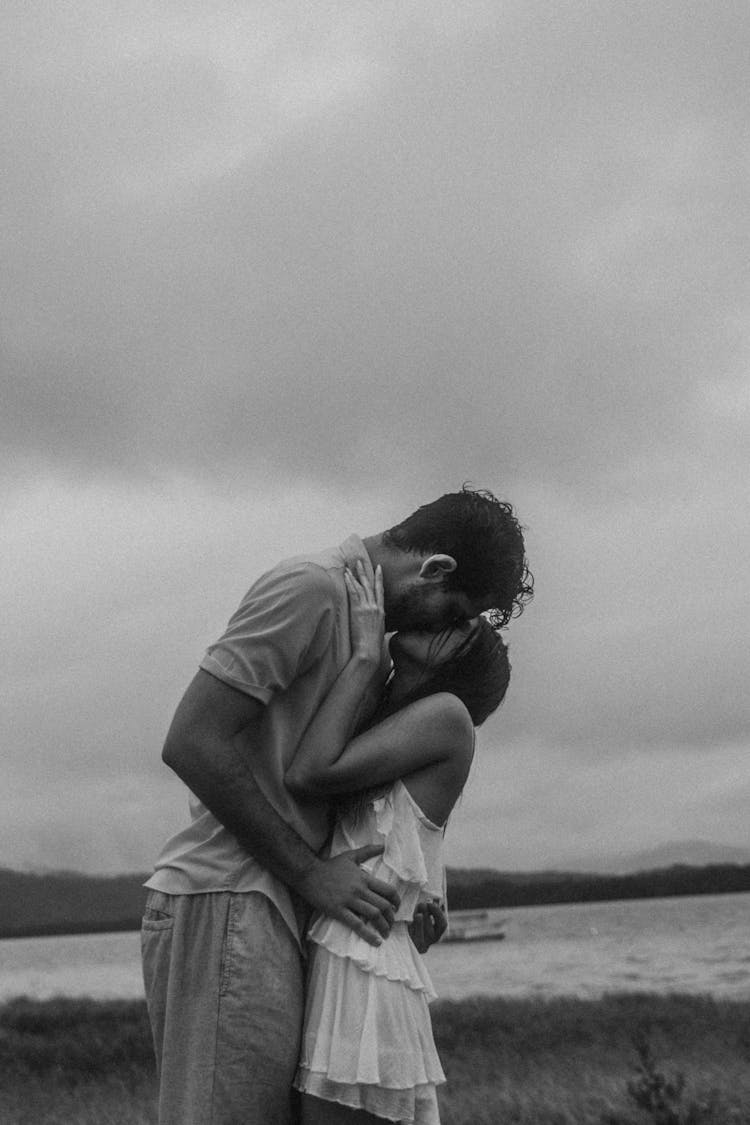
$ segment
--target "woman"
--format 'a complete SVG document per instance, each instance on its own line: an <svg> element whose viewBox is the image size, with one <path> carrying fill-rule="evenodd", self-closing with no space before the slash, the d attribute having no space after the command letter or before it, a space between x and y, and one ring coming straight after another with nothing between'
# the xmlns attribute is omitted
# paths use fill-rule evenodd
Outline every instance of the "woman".
<svg viewBox="0 0 750 1125"><path fill-rule="evenodd" d="M354 737L362 701L378 669L383 639L383 588L379 567L372 586L360 564L357 575L346 573L350 607L352 654L306 732L285 780L296 794L335 795L365 791L342 807L332 842L332 854L372 842L385 843L385 854L368 864L375 875L395 886L402 900L389 938L375 949L344 924L326 917L317 918L309 932L311 954L301 1060L295 1084L302 1092L302 1125L345 1125L384 1120L429 1125L439 1124L436 1085L445 1080L434 1043L427 1004L435 995L427 970L407 932L417 902L444 897L442 844L444 825L465 784L474 752L474 729L502 702L511 674L504 642L483 617L438 634L395 634L390 647L394 669L383 703L369 728Z"/></svg>
<svg viewBox="0 0 750 1125"><path fill-rule="evenodd" d="M505 643L482 617L437 634L399 633L389 642L394 669L385 697L368 729L356 736L362 702L379 667L383 633L382 577L378 569L373 587L361 568L345 577L350 596L352 655L307 730L287 774L287 783L296 793L341 795L360 790L360 797L343 802L332 842L332 854L368 843L385 843L385 854L368 864L375 875L396 887L401 901L389 938L376 949L340 922L320 916L309 929L310 961L304 1034L296 1085L302 1092L302 1124L309 1125L397 1122L438 1125L436 1087L445 1078L435 1048L427 1003L436 996L424 964L407 933L417 902L443 898L442 831L468 777L476 729L504 699L510 672Z"/></svg>

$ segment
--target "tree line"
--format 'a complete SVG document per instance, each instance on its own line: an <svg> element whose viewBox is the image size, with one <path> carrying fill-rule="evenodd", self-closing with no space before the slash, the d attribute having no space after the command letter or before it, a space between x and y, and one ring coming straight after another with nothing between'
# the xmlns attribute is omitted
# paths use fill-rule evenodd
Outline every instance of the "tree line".
<svg viewBox="0 0 750 1125"><path fill-rule="evenodd" d="M478 879L469 872L448 870L448 898L451 909L503 908L521 906L745 892L750 890L750 865L721 864L698 867L680 865L619 876L566 873L552 873L529 876L487 872Z"/></svg>
<svg viewBox="0 0 750 1125"><path fill-rule="evenodd" d="M692 895L750 892L750 865L721 864L700 867L676 866L620 876L596 875L563 872L507 873L486 869L448 869L447 878L449 909L476 909ZM139 929L145 897L145 873L108 877L59 872L39 874L0 869L0 938Z"/></svg>

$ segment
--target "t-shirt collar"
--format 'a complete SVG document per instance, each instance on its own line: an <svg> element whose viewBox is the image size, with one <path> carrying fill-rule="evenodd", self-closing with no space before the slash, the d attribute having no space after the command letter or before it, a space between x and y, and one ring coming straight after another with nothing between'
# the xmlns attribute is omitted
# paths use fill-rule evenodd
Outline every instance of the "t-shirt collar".
<svg viewBox="0 0 750 1125"><path fill-rule="evenodd" d="M341 544L338 549L345 563L351 565L359 559L363 561L368 578L374 582L374 572L370 558L363 542L358 535L352 534Z"/></svg>

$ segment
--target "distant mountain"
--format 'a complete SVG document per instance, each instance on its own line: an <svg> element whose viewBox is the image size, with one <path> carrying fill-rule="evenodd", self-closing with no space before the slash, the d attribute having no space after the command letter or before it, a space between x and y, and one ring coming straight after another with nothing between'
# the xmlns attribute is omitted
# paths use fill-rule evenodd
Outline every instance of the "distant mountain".
<svg viewBox="0 0 750 1125"><path fill-rule="evenodd" d="M453 882L465 887L482 885L494 880L501 879L509 884L532 885L539 883L549 884L574 882L590 878L596 872L593 866L586 870L548 869L536 871L511 871L483 868L479 869L448 868L449 877Z"/></svg>
<svg viewBox="0 0 750 1125"><path fill-rule="evenodd" d="M572 859L566 859L542 869L530 870L526 869L516 870L489 868L453 868L453 874L465 885L485 882L489 878L501 877L507 881L527 883L573 881L591 876L620 876L681 865L695 867L732 864L743 865L750 864L750 846L745 847L717 844L702 840L684 840L671 842L635 852L616 852Z"/></svg>
<svg viewBox="0 0 750 1125"><path fill-rule="evenodd" d="M652 848L602 861L596 865L596 870L610 874L627 874L679 865L695 867L714 865L736 864L741 865L750 864L750 847L740 847L716 844L703 840L688 840L671 842Z"/></svg>
<svg viewBox="0 0 750 1125"><path fill-rule="evenodd" d="M557 865L535 870L516 870L481 868L452 868L453 875L464 885L483 883L488 879L500 877L507 881L527 884L575 881L592 876L619 876L678 866L700 867L731 864L744 865L750 864L750 848L717 844L701 840L672 841L650 849L627 853L616 853L561 862Z"/></svg>
<svg viewBox="0 0 750 1125"><path fill-rule="evenodd" d="M448 900L453 909L477 909L582 902L591 902L750 892L750 864L729 863L694 866L679 864L625 874L569 873L559 872L520 874L495 873L479 880L462 878L462 872L447 869Z"/></svg>

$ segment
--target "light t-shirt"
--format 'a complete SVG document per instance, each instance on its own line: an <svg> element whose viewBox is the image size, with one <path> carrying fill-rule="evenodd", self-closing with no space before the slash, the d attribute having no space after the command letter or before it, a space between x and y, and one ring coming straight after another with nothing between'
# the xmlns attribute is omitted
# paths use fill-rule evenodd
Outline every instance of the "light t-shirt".
<svg viewBox="0 0 750 1125"><path fill-rule="evenodd" d="M260 725L247 745L250 763L259 785L269 802L314 850L322 848L330 828L328 803L321 801L298 802L284 785L284 774L309 723L350 656L348 597L343 575L344 566L362 560L371 579L373 569L361 539L353 535L340 546L314 556L299 557L281 562L253 585L230 620L222 637L208 649L199 667L230 686L256 698L265 705ZM296 936L297 928L291 897L286 886L260 865L194 795L190 794L190 824L166 843L158 859L154 873L145 886L170 894L190 894L221 891L261 891L273 901Z"/></svg>

